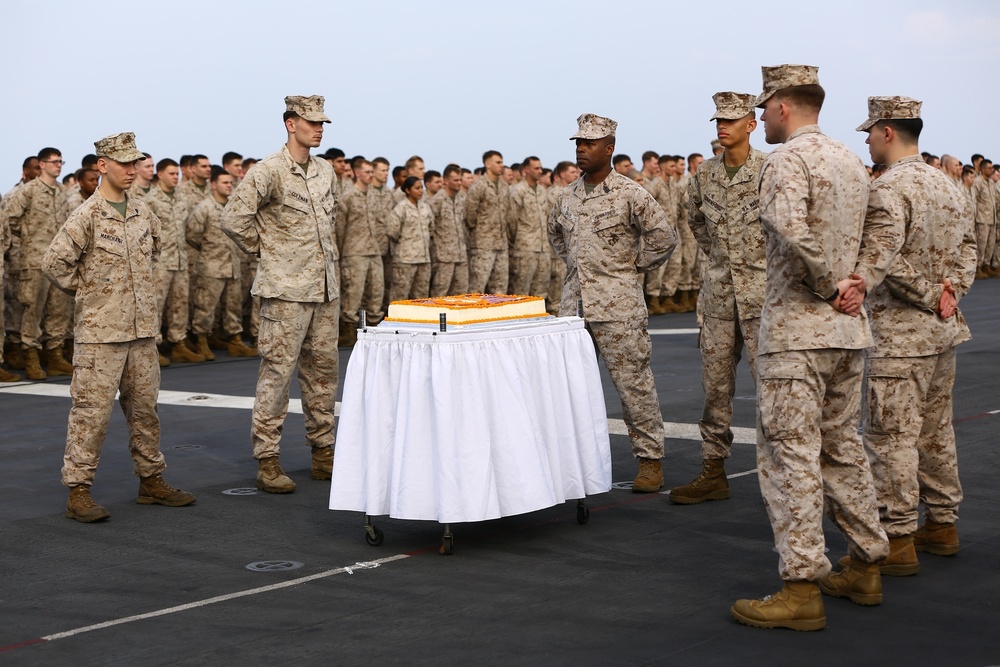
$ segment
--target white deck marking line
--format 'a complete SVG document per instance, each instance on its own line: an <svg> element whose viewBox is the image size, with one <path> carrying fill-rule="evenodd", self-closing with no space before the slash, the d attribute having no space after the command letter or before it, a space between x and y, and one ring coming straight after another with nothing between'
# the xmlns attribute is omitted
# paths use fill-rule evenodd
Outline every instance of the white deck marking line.
<svg viewBox="0 0 1000 667"><path fill-rule="evenodd" d="M649 329L648 332L651 335L691 335L699 333L699 328L687 328L685 329Z"/></svg>
<svg viewBox="0 0 1000 667"><path fill-rule="evenodd" d="M158 397L158 404L165 405L174 405L252 410L254 402L254 397L224 395L201 392L189 392L161 390ZM0 388L0 394L4 393L61 398L70 398L70 385L57 384L14 383ZM288 413L302 414L302 406L301 399L289 399ZM338 401L335 405L335 412L339 414L340 404Z"/></svg>
<svg viewBox="0 0 1000 667"><path fill-rule="evenodd" d="M698 424L691 424L668 422L664 422L665 434L667 438L675 439L701 441L701 436ZM741 444L756 444L756 432L755 428L739 427L732 427L734 438L734 443ZM609 434L614 435L628 435L627 429L622 419L609 419Z"/></svg>
<svg viewBox="0 0 1000 667"><path fill-rule="evenodd" d="M160 390L158 404L171 405L252 410L255 397L236 396L204 393ZM0 387L0 394L4 393L61 398L70 398L70 385L58 384L15 383L8 386ZM698 424L691 424L664 422L666 438L697 441L701 440ZM735 444L756 444L756 432L754 428L732 427ZM627 429L622 419L608 419L608 426L610 435L628 435ZM302 414L302 404L300 399L290 399L288 412ZM339 414L341 405L338 401L335 405L335 414Z"/></svg>
<svg viewBox="0 0 1000 667"><path fill-rule="evenodd" d="M383 564L411 557L407 554L399 554L371 561L361 562L311 575L269 585L223 595L172 607L103 622L41 637L42 640L51 641L136 621L148 619L197 608L231 600L299 585L347 572L351 573L365 569L371 569Z"/></svg>

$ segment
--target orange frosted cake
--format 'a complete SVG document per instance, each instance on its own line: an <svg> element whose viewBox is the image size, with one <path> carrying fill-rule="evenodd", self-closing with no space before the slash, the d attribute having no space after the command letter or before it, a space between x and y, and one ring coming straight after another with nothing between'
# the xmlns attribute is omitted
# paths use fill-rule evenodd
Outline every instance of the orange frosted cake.
<svg viewBox="0 0 1000 667"><path fill-rule="evenodd" d="M444 297L398 301L390 302L386 322L427 323L437 324L441 313L446 314L447 325L459 325L542 317L547 316L543 298L534 296L487 294L465 294Z"/></svg>

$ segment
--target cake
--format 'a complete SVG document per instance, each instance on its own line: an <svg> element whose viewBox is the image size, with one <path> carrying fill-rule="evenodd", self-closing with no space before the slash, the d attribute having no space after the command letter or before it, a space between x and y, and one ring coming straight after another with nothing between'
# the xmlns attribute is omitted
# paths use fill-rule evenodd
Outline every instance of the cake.
<svg viewBox="0 0 1000 667"><path fill-rule="evenodd" d="M487 294L466 294L453 296L397 301L390 302L386 322L421 323L439 324L441 313L446 314L446 324L451 325L461 325L542 317L548 317L543 298L534 296Z"/></svg>

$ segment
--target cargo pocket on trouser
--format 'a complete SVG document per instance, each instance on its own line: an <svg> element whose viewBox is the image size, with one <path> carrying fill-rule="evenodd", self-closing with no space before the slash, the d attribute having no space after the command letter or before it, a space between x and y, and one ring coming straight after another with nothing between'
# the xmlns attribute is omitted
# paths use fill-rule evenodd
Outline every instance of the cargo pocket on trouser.
<svg viewBox="0 0 1000 667"><path fill-rule="evenodd" d="M769 441L785 440L804 436L806 425L806 415L812 399L806 382L807 366L805 362L774 359L770 360L758 359L758 368L760 376L758 393L761 425L765 439Z"/></svg>
<svg viewBox="0 0 1000 667"><path fill-rule="evenodd" d="M265 298L261 302L258 348L261 357L277 361L290 359L294 362L299 353L301 332L297 329L301 327L300 317L302 310L302 304L279 299Z"/></svg>
<svg viewBox="0 0 1000 667"><path fill-rule="evenodd" d="M867 392L868 422L867 431L873 434L882 435L896 434L905 431L903 422L909 412L913 402L919 401L919 397L913 394L909 380L911 373L911 364L909 360L892 358L874 358L867 361Z"/></svg>

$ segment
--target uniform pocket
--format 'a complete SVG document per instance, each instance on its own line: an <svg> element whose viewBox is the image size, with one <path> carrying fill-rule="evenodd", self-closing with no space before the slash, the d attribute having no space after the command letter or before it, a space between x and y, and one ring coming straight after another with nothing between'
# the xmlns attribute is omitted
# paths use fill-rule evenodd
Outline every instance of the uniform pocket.
<svg viewBox="0 0 1000 667"><path fill-rule="evenodd" d="M910 381L911 367L907 360L895 359L869 359L867 371L868 431L873 434L887 435L904 432L903 421L908 413L907 406L919 398L913 393Z"/></svg>
<svg viewBox="0 0 1000 667"><path fill-rule="evenodd" d="M806 430L806 401L812 401L806 381L807 366L804 362L779 360L758 360L758 368L760 380L759 395L759 409L764 436L769 442L803 437Z"/></svg>

